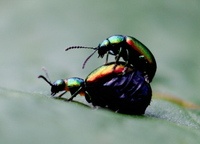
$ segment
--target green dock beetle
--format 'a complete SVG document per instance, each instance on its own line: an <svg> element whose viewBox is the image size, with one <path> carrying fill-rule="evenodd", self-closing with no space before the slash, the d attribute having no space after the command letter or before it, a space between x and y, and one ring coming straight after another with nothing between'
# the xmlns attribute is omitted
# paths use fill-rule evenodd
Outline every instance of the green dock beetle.
<svg viewBox="0 0 200 144"><path fill-rule="evenodd" d="M83 65L83 68L90 57L97 51L98 51L99 57L103 58L104 55L107 54L106 60L106 64L108 60L108 55L114 55L117 63L121 57L123 58L126 63L127 67L129 65L133 65L137 69L142 72L143 72L145 76L147 73L150 82L151 82L155 74L157 66L156 63L156 61L153 55L149 49L143 44L138 40L136 38L129 36L119 35L116 35L109 37L102 42L96 47L73 46L66 48L65 51L72 49L81 48L94 49L94 51L85 61Z"/></svg>
<svg viewBox="0 0 200 144"><path fill-rule="evenodd" d="M66 79L57 80L56 82L52 83L44 76L40 75L39 78L43 78L46 82L50 84L51 90L53 96L62 91L64 92L59 95L60 97L68 91L70 91L71 96L67 101L72 101L74 97L75 97L79 94L85 97L86 101L90 103L94 106L99 106L103 108L106 108L119 113L140 115L144 113L151 100L152 94L151 86L140 71L136 70L132 67L127 67L124 62L117 62L119 63L111 62L113 63L108 63L99 67L93 71L87 76L85 80L75 77L70 78ZM116 65L115 69L112 67ZM127 71L124 73L124 69Z"/></svg>

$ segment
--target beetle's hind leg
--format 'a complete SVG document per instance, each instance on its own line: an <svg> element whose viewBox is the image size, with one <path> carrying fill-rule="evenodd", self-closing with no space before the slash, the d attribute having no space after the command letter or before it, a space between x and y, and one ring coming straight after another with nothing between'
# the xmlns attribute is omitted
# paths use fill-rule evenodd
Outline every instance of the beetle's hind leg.
<svg viewBox="0 0 200 144"><path fill-rule="evenodd" d="M127 60L125 62L125 67L123 71L123 74L125 74L127 70L130 65L129 58L129 52L126 48Z"/></svg>
<svg viewBox="0 0 200 144"><path fill-rule="evenodd" d="M92 102L91 98L92 99L88 92L86 91L85 90L85 95L86 93L85 98L88 103L91 103Z"/></svg>
<svg viewBox="0 0 200 144"><path fill-rule="evenodd" d="M117 66L120 58L122 54L122 48L121 46L119 52L115 57L115 65L114 65L113 69L114 71Z"/></svg>

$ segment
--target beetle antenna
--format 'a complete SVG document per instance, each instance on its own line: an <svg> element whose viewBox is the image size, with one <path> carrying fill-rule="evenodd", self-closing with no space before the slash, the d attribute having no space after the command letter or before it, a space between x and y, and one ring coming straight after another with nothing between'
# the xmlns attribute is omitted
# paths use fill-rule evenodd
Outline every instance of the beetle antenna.
<svg viewBox="0 0 200 144"><path fill-rule="evenodd" d="M50 80L47 70L45 67L42 67L42 69L45 73L46 77L42 75L39 75L38 78L42 78L43 79L51 86L53 86L53 85Z"/></svg>
<svg viewBox="0 0 200 144"><path fill-rule="evenodd" d="M40 68L43 70L45 74L47 79L48 79L49 82L51 82L50 78L49 77L47 69L44 67Z"/></svg>
<svg viewBox="0 0 200 144"><path fill-rule="evenodd" d="M72 46L65 49L65 51L67 51L71 49L77 49L81 48L88 49L97 49L93 47L78 46Z"/></svg>
<svg viewBox="0 0 200 144"><path fill-rule="evenodd" d="M47 80L47 78L42 75L39 75L38 78L42 78L43 79L51 86L54 86L50 83L51 82Z"/></svg>
<svg viewBox="0 0 200 144"><path fill-rule="evenodd" d="M82 66L82 69L84 69L86 63L94 54L98 49L99 48L95 48L94 52L87 57Z"/></svg>

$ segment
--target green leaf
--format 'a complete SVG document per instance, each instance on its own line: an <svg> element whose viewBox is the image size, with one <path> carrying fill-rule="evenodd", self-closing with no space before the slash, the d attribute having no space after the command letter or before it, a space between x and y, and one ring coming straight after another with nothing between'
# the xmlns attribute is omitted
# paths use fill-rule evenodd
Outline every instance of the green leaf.
<svg viewBox="0 0 200 144"><path fill-rule="evenodd" d="M0 134L0 139L1 143L30 143L28 144L37 143L85 143L83 144L94 143L100 144L105 143L113 144L128 143L165 143L163 144L172 143L198 143L200 140L200 111L189 110L172 103L161 100L153 99L151 104L147 109L145 116L132 116L115 113L108 110L100 109L94 109L87 107L75 102L67 102L50 98L43 94L33 93L0 88L0 103L1 107L0 114L1 112L0 127L1 127Z"/></svg>

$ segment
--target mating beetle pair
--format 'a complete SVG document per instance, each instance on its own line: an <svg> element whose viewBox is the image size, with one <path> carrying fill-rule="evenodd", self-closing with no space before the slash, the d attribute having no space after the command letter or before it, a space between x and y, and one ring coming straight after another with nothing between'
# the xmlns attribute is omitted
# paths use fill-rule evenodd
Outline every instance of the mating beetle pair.
<svg viewBox="0 0 200 144"><path fill-rule="evenodd" d="M41 75L38 77L43 79L52 86L51 91L53 96L59 92L64 91L63 93L59 95L60 97L68 91L71 93L71 98L67 99L70 101L78 94L85 96L87 102L91 102L94 106L98 106L112 110L120 113L131 114L135 114L139 115L144 113L151 100L152 92L149 82L151 82L155 74L156 70L156 62L154 57L150 51L144 45L134 38L128 36L116 35L108 38L101 43L96 48L79 46L75 46L67 48L66 50L77 48L85 48L94 49L94 52L84 61L83 67L89 58L98 50L99 57L103 57L107 52L106 64L101 66L90 73L85 80L75 77L63 80L64 79L58 80L52 84L48 79ZM116 56L116 61L111 63L107 63L109 54ZM118 60L122 57L125 62L121 62Z"/></svg>

